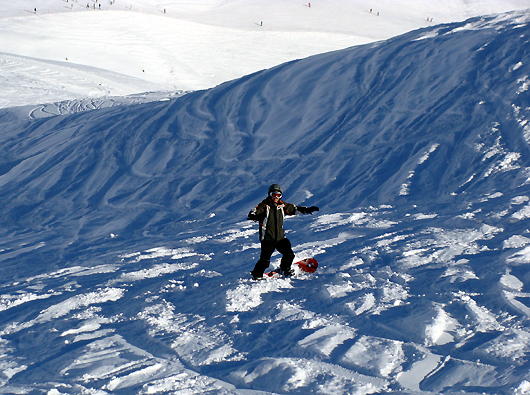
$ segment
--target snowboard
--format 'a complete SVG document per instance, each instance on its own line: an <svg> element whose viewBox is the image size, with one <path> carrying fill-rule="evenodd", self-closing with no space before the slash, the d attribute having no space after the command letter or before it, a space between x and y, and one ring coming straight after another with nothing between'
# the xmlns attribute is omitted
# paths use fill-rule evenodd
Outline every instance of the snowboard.
<svg viewBox="0 0 530 395"><path fill-rule="evenodd" d="M308 273L313 273L317 270L318 266L318 261L314 258L306 258L306 259L293 263L293 265L297 265L300 269L302 271ZM279 271L274 270L269 272L265 273L265 277L266 276L274 278L281 277L281 275Z"/></svg>

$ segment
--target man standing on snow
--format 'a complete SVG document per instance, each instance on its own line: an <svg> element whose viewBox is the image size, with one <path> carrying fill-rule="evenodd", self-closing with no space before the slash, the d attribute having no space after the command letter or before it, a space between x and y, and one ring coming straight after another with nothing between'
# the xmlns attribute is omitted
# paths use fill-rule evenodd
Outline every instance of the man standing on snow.
<svg viewBox="0 0 530 395"><path fill-rule="evenodd" d="M285 232L283 228L284 215L309 214L315 211L319 211L318 207L314 206L310 207L299 206L281 201L282 193L282 188L277 184L272 184L268 190L268 197L257 205L255 209L249 212L248 219L259 222L259 236L261 243L261 253L259 259L251 273L255 280L262 279L265 270L269 265L272 254L276 250L282 254L280 269L284 276L291 276L293 272L291 265L294 259L295 255L292 249L290 241L285 237Z"/></svg>

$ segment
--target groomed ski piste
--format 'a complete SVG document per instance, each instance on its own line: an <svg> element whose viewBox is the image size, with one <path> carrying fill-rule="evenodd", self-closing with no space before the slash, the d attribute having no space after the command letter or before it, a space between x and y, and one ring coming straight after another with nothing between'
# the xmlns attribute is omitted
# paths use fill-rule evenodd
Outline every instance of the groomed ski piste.
<svg viewBox="0 0 530 395"><path fill-rule="evenodd" d="M512 4L514 11L497 9L510 3L453 1L452 20L403 30L398 36L372 37L363 45L291 59L222 81L201 80L208 88L170 82L170 73L161 72L158 81L143 79L125 66L123 72L83 62L67 65L30 53L9 52L0 39L1 56L25 60L4 73L1 81L13 89L0 112L0 237L0 393L13 394L484 394L530 394L530 118L529 65L530 12ZM289 218L285 225L297 259L316 257L320 266L315 273L252 282L249 272L259 257L258 226L245 218L274 182L281 184L286 202L320 207L319 213ZM49 0L50 13L41 17L30 12L25 16L8 14L0 25L2 35L14 26L36 17L43 26L99 12L95 10L55 13ZM225 30L224 8L247 2L179 3L191 15L207 15ZM383 2L375 2L372 11L359 5L364 18L383 18ZM146 18L168 18L170 7L154 3ZM35 62L35 89L22 83L30 63ZM128 11L100 11L136 18L144 14L133 5ZM78 79L80 67L89 72L81 84L66 84L61 76ZM296 6L312 12L333 2L313 2ZM477 13L464 21L455 10ZM403 12L416 10L419 3L407 2ZM280 256L273 255L272 266L278 267ZM128 47L115 56L134 52Z"/></svg>

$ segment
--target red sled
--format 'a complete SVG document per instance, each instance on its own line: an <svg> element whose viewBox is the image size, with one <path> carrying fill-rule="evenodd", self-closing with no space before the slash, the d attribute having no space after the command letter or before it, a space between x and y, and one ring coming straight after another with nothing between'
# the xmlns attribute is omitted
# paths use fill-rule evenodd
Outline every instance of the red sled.
<svg viewBox="0 0 530 395"><path fill-rule="evenodd" d="M318 263L316 259L314 258L308 258L301 261L296 262L292 265L297 265L303 272L312 273L316 271L318 267ZM265 273L266 276L271 277L280 277L280 275L277 271L273 270L273 271Z"/></svg>
<svg viewBox="0 0 530 395"><path fill-rule="evenodd" d="M301 261L294 263L298 265L301 270L308 273L313 273L317 270L318 266L318 261L314 258L308 258Z"/></svg>

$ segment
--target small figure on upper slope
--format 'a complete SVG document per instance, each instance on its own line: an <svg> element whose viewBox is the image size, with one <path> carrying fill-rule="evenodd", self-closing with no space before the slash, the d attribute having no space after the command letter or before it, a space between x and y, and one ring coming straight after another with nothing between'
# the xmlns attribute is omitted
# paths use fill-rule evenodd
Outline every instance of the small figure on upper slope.
<svg viewBox="0 0 530 395"><path fill-rule="evenodd" d="M310 207L300 206L296 206L290 203L286 203L280 200L283 192L281 186L277 184L269 186L268 197L257 205L254 210L249 211L248 220L259 221L259 238L261 242L261 253L259 259L251 273L254 279L261 279L265 270L269 265L272 254L276 250L282 254L280 269L285 276L290 276L294 273L291 267L295 255L292 249L290 241L285 236L283 225L285 215L310 214L320 209L315 206Z"/></svg>

